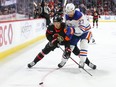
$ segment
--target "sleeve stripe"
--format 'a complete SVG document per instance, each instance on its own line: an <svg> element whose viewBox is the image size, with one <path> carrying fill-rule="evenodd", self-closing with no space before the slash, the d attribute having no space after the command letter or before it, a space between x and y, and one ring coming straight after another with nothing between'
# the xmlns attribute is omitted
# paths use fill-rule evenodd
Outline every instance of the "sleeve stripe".
<svg viewBox="0 0 116 87"><path fill-rule="evenodd" d="M52 32L51 32L48 30L47 29L47 33L52 34Z"/></svg>
<svg viewBox="0 0 116 87"><path fill-rule="evenodd" d="M93 33L89 32L86 38L88 39L86 40L90 40L90 39L92 35L92 34Z"/></svg>
<svg viewBox="0 0 116 87"><path fill-rule="evenodd" d="M92 29L91 28L91 26L89 24L87 27L82 25L78 26L84 31Z"/></svg>

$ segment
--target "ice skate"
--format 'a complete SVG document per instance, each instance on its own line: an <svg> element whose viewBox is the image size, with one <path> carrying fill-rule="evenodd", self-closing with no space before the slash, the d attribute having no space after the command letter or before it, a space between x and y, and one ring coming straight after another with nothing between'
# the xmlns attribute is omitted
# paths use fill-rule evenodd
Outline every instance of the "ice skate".
<svg viewBox="0 0 116 87"><path fill-rule="evenodd" d="M36 63L34 62L29 63L28 66L27 64L28 68L32 68Z"/></svg>
<svg viewBox="0 0 116 87"><path fill-rule="evenodd" d="M59 68L62 68L66 63L67 62L61 61L58 65Z"/></svg>
<svg viewBox="0 0 116 87"><path fill-rule="evenodd" d="M96 65L94 65L94 64L90 62L88 66L93 69L95 70L96 69Z"/></svg>
<svg viewBox="0 0 116 87"><path fill-rule="evenodd" d="M95 70L97 66L90 62L88 58L87 58L85 62L90 68Z"/></svg>
<svg viewBox="0 0 116 87"><path fill-rule="evenodd" d="M92 43L95 44L96 44L95 39L92 39Z"/></svg>
<svg viewBox="0 0 116 87"><path fill-rule="evenodd" d="M96 44L96 42L94 38L91 38L91 40L89 42L90 45Z"/></svg>
<svg viewBox="0 0 116 87"><path fill-rule="evenodd" d="M65 65L68 60L69 59L62 58L61 62L58 64L58 67L61 68Z"/></svg>

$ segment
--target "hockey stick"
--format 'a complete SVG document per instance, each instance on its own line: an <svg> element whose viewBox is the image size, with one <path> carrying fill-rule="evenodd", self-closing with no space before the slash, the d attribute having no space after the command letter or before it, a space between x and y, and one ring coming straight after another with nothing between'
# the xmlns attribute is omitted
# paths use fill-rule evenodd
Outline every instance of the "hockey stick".
<svg viewBox="0 0 116 87"><path fill-rule="evenodd" d="M81 67L83 70L91 76L94 76L92 74L87 71L87 70L82 67ZM79 64L72 58L72 57L68 57L79 66L81 65ZM64 52L65 52L59 45L58 47Z"/></svg>

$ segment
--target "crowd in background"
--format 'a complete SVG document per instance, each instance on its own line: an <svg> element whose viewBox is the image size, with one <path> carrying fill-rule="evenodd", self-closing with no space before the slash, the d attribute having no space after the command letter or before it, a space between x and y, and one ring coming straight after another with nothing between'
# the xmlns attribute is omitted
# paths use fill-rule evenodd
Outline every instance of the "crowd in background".
<svg viewBox="0 0 116 87"><path fill-rule="evenodd" d="M0 15L6 15L11 14L16 12L14 3L13 5L3 6L0 7Z"/></svg>
<svg viewBox="0 0 116 87"><path fill-rule="evenodd" d="M5 15L15 13L24 14L30 17L36 18L41 17L41 15L43 7L41 4L43 0L14 0L17 2L9 5L2 5L3 1L5 2L6 1L11 1L9 0L1 0L0 3L0 15ZM92 10L95 8L97 8L98 11L100 15L116 15L116 0L67 0L67 3L73 2L77 8L78 8L85 14L91 15L92 14ZM56 14L60 14L62 15L64 11L63 6L64 8L64 1L66 0L44 0L44 11L47 15L48 13L50 17L54 16Z"/></svg>

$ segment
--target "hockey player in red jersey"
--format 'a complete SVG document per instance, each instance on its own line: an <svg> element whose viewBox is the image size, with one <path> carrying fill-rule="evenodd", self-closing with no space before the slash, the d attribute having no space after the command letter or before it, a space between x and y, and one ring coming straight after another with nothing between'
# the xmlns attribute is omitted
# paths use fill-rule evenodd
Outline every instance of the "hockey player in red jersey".
<svg viewBox="0 0 116 87"><path fill-rule="evenodd" d="M96 8L95 7L92 14L93 18L93 29L95 25L95 21L96 23L96 28L98 28L98 18L100 18L100 16Z"/></svg>
<svg viewBox="0 0 116 87"><path fill-rule="evenodd" d="M48 41L49 41L46 45L42 50L40 53L39 51L39 53L32 62L27 65L29 69L30 68L34 66L34 65L42 59L43 59L44 56L50 53L50 52L55 50L58 46L58 44L60 45L64 45L65 47L65 52L63 54L64 60L65 58L69 58L69 57L71 53L70 46L70 39L74 32L73 29L67 28L66 30L65 23L62 22L62 17L60 15L56 15L53 19L53 24L49 25L46 31L46 37ZM60 67L60 64L58 64L58 67ZM69 29L68 33L67 30L67 29ZM79 50L78 51L79 53Z"/></svg>

